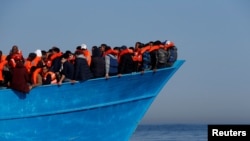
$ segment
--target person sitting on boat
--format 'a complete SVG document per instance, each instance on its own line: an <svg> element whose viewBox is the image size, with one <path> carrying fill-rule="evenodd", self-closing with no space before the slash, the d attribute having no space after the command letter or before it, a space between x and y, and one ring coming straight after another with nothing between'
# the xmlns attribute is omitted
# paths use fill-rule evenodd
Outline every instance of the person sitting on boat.
<svg viewBox="0 0 250 141"><path fill-rule="evenodd" d="M84 81L89 79L93 77L93 75L87 62L86 57L82 54L81 50L76 50L75 53L76 57L74 65L74 71L73 80L80 81Z"/></svg>
<svg viewBox="0 0 250 141"><path fill-rule="evenodd" d="M56 84L57 82L56 74L54 72L50 71L48 66L47 65L43 65L42 68L41 75L42 79L42 83L43 85Z"/></svg>
<svg viewBox="0 0 250 141"><path fill-rule="evenodd" d="M41 76L42 68L42 64L37 64L37 66L32 66L30 70L31 82L33 88L38 86L42 85L42 74Z"/></svg>
<svg viewBox="0 0 250 141"><path fill-rule="evenodd" d="M105 75L105 61L102 56L101 51L97 46L93 46L92 49L92 53L91 60L90 69L93 74L94 78L104 77Z"/></svg>
<svg viewBox="0 0 250 141"><path fill-rule="evenodd" d="M74 72L74 65L68 61L69 55L67 54L63 54L61 57L61 69L59 71L61 76L60 77L58 83L60 85L64 82L69 82L73 80Z"/></svg>
<svg viewBox="0 0 250 141"><path fill-rule="evenodd" d="M32 88L32 87L29 83L30 81L29 74L24 65L24 63L23 59L19 56L15 56L14 60L16 64L12 71L12 79L10 85L11 88L13 89L27 94Z"/></svg>
<svg viewBox="0 0 250 141"><path fill-rule="evenodd" d="M70 63L74 64L75 62L75 56L70 50L66 50L65 53L69 55L68 60Z"/></svg>

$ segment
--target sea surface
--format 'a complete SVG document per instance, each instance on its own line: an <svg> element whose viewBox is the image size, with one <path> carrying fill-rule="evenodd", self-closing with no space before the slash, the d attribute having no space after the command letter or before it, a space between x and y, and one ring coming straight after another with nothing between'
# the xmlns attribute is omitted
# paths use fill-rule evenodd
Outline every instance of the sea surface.
<svg viewBox="0 0 250 141"><path fill-rule="evenodd" d="M169 124L167 125L139 125L134 133L131 138L130 141L207 141L207 125L199 125L173 124Z"/></svg>

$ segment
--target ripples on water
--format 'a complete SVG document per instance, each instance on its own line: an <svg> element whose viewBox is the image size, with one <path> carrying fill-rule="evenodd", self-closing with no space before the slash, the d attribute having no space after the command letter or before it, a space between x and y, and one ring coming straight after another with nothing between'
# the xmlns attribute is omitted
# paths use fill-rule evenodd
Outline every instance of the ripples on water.
<svg viewBox="0 0 250 141"><path fill-rule="evenodd" d="M172 125L139 125L136 130L132 137L131 137L130 141L207 141L207 125L178 125L174 124Z"/></svg>

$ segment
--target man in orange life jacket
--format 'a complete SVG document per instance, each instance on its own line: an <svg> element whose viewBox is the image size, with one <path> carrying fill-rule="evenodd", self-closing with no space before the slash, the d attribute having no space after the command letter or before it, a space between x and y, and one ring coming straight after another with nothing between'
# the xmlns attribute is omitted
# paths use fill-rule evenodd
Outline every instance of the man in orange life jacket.
<svg viewBox="0 0 250 141"><path fill-rule="evenodd" d="M87 45L86 44L82 44L81 47L81 51L82 49L83 54L86 58L88 65L89 67L91 63L91 54L89 50L87 49Z"/></svg>
<svg viewBox="0 0 250 141"><path fill-rule="evenodd" d="M24 65L29 73L30 73L30 71L31 67L36 66L34 63L34 59L35 59L37 55L34 53L29 53L28 57L25 61Z"/></svg>
<svg viewBox="0 0 250 141"><path fill-rule="evenodd" d="M69 54L64 53L61 58L62 69L60 71L61 76L59 80L58 81L58 85L60 85L64 82L69 82L73 80L74 72L74 65L68 61L69 55Z"/></svg>
<svg viewBox="0 0 250 141"><path fill-rule="evenodd" d="M61 52L60 48L59 48L55 46L53 47L52 47L51 51L51 55L49 59L51 62L51 69L50 67L51 71L52 71L56 73L59 72L59 71L61 67L61 57L63 53Z"/></svg>
<svg viewBox="0 0 250 141"><path fill-rule="evenodd" d="M53 72L48 70L50 69L45 65L42 67L42 74L41 72L42 76L42 83L43 85L56 84L57 83L56 74Z"/></svg>

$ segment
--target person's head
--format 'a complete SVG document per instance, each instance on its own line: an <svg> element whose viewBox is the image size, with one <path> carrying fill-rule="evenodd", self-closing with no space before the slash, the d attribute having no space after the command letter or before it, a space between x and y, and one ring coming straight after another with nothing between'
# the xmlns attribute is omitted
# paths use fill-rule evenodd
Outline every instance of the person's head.
<svg viewBox="0 0 250 141"><path fill-rule="evenodd" d="M44 73L44 74L48 72L49 70L48 66L47 65L43 65L42 68L42 73Z"/></svg>
<svg viewBox="0 0 250 141"><path fill-rule="evenodd" d="M77 46L76 49L77 50L81 50L81 46Z"/></svg>
<svg viewBox="0 0 250 141"><path fill-rule="evenodd" d="M12 54L18 53L18 49L19 50L17 45L13 45L11 51Z"/></svg>
<svg viewBox="0 0 250 141"><path fill-rule="evenodd" d="M42 57L42 60L46 60L47 58L47 52L44 50L41 51L42 55L41 59Z"/></svg>
<svg viewBox="0 0 250 141"><path fill-rule="evenodd" d="M76 56L82 55L82 51L80 50L76 50L75 53Z"/></svg>
<svg viewBox="0 0 250 141"><path fill-rule="evenodd" d="M104 43L100 45L100 48L101 52L104 52L106 47L107 47L107 44L104 44Z"/></svg>
<svg viewBox="0 0 250 141"><path fill-rule="evenodd" d="M53 48L52 46L51 52L52 50L52 54L59 53L60 51L60 49L59 48L54 46Z"/></svg>
<svg viewBox="0 0 250 141"><path fill-rule="evenodd" d="M150 41L149 44L151 46L153 46L154 42L152 41Z"/></svg>
<svg viewBox="0 0 250 141"><path fill-rule="evenodd" d="M135 48L131 46L132 47L129 47L130 50L135 51Z"/></svg>
<svg viewBox="0 0 250 141"><path fill-rule="evenodd" d="M113 50L117 52L118 55L120 52L120 47L114 47Z"/></svg>
<svg viewBox="0 0 250 141"><path fill-rule="evenodd" d="M74 58L74 54L69 50L68 50L64 52L66 53L64 54L68 54L68 60L73 60Z"/></svg>
<svg viewBox="0 0 250 141"><path fill-rule="evenodd" d="M162 44L160 40L157 40L152 44L157 45L161 45Z"/></svg>
<svg viewBox="0 0 250 141"><path fill-rule="evenodd" d="M42 55L42 51L39 49L38 48L35 52L36 54L36 56L41 57Z"/></svg>
<svg viewBox="0 0 250 141"><path fill-rule="evenodd" d="M67 61L69 57L69 54L65 53L61 56L61 62L63 63Z"/></svg>
<svg viewBox="0 0 250 141"><path fill-rule="evenodd" d="M33 61L36 57L37 56L36 53L29 53L28 58L29 61Z"/></svg>
<svg viewBox="0 0 250 141"><path fill-rule="evenodd" d="M86 44L82 44L81 47L82 50L86 50L87 49L87 45Z"/></svg>
<svg viewBox="0 0 250 141"><path fill-rule="evenodd" d="M104 50L105 51L107 51L111 49L111 47L110 46L106 46Z"/></svg>
<svg viewBox="0 0 250 141"><path fill-rule="evenodd" d="M92 51L97 48L99 47L96 46L92 46Z"/></svg>
<svg viewBox="0 0 250 141"><path fill-rule="evenodd" d="M95 47L96 48L92 48L92 57L101 57L101 52L99 48Z"/></svg>
<svg viewBox="0 0 250 141"><path fill-rule="evenodd" d="M136 42L135 45L134 49L135 48L136 51L138 49L141 44L141 42Z"/></svg>
<svg viewBox="0 0 250 141"><path fill-rule="evenodd" d="M125 45L123 45L119 48L122 50L128 49L127 48L127 46Z"/></svg>

